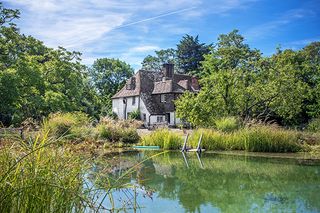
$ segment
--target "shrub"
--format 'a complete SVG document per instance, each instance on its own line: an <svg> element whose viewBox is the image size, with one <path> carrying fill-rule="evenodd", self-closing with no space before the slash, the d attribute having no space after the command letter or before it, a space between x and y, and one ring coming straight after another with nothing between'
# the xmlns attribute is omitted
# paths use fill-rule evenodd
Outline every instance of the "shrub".
<svg viewBox="0 0 320 213"><path fill-rule="evenodd" d="M49 117L43 122L42 129L45 132L49 131L51 136L58 138L62 136L75 137L73 138L80 137L84 137L84 133L86 133L85 129L86 127L87 129L90 124L90 119L85 113L79 112L75 112L71 113L57 113L49 115ZM80 128L83 127L85 128Z"/></svg>
<svg viewBox="0 0 320 213"><path fill-rule="evenodd" d="M131 143L137 143L140 139L136 129L134 128L124 128L118 125L104 124L100 124L96 127L99 137L99 138L104 139L110 142L120 142L133 144Z"/></svg>
<svg viewBox="0 0 320 213"><path fill-rule="evenodd" d="M313 132L320 132L320 118L314 118L316 119L312 119L309 123L307 127L307 130Z"/></svg>
<svg viewBox="0 0 320 213"><path fill-rule="evenodd" d="M149 135L147 135L142 138L142 144L148 146L159 146L160 148L167 149L178 149L183 146L183 141L182 137L175 133L166 129L158 129L154 131Z"/></svg>
<svg viewBox="0 0 320 213"><path fill-rule="evenodd" d="M237 118L233 117L224 117L215 120L215 127L219 130L226 132L230 132L235 130L239 128L239 120Z"/></svg>
<svg viewBox="0 0 320 213"><path fill-rule="evenodd" d="M140 120L141 118L141 114L139 110L138 109L134 111L129 114L129 119L136 120Z"/></svg>

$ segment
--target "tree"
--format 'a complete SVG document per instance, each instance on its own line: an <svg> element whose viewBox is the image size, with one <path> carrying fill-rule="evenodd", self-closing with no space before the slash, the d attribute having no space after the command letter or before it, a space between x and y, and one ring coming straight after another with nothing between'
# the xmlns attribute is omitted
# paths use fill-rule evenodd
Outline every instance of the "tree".
<svg viewBox="0 0 320 213"><path fill-rule="evenodd" d="M194 37L189 35L185 35L177 46L177 56L179 65L183 72L187 74L192 74L197 76L201 76L200 70L201 62L202 61L204 60L204 56L210 52L211 45L207 45L204 43L200 43L198 37L199 36Z"/></svg>
<svg viewBox="0 0 320 213"><path fill-rule="evenodd" d="M60 111L66 112L73 111L83 111L95 114L92 109L96 99L95 90L89 86L88 78L86 73L85 66L81 65L80 53L76 52L71 52L61 47L57 49L52 49L47 47L40 41L30 36L21 35L13 20L19 17L19 11L3 8L0 3L0 87L0 122L6 125L21 123L25 119L31 117L39 120L50 113Z"/></svg>
<svg viewBox="0 0 320 213"><path fill-rule="evenodd" d="M156 71L160 72L162 69L162 65L166 63L171 63L175 65L175 70L179 70L179 66L177 60L176 54L176 50L171 48L167 49L165 49L157 51L155 51L156 56L153 56L149 55L145 57L142 63L142 69L150 71Z"/></svg>
<svg viewBox="0 0 320 213"><path fill-rule="evenodd" d="M197 95L185 94L176 102L178 116L187 120L196 125L207 126L213 125L215 119L222 116L238 116L244 119L253 119L276 120L278 123L287 125L303 123L312 117L318 116L319 92L318 93L320 75L319 68L319 44L314 43L306 47L300 51L287 50L283 51L279 51L271 57L262 57L260 52L255 49L250 49L248 45L244 44L244 39L236 30L226 35L220 35L217 44L210 54L206 55L205 59L202 63L202 72L205 76L200 82L202 86L201 90Z"/></svg>
<svg viewBox="0 0 320 213"><path fill-rule="evenodd" d="M119 90L123 87L127 79L128 79L134 74L134 70L130 66L130 65L124 62L117 59L102 58L95 61L90 69L90 76L93 82L94 86L98 92L99 96L102 100L102 101L106 108L105 112L111 112L111 97Z"/></svg>

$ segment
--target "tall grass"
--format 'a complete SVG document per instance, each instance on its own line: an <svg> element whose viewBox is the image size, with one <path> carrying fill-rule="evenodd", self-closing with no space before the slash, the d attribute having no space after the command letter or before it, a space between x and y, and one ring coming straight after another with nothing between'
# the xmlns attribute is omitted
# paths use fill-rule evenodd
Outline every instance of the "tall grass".
<svg viewBox="0 0 320 213"><path fill-rule="evenodd" d="M159 147L167 150L174 149L178 149L183 146L182 145L183 141L182 137L173 132L168 130L169 129L157 129L149 135L144 136L142 139L142 144L148 146L152 145L155 146L159 146Z"/></svg>
<svg viewBox="0 0 320 213"><path fill-rule="evenodd" d="M224 117L215 120L215 125L216 129L226 132L230 132L234 131L238 129L240 125L240 123L238 119L234 117Z"/></svg>
<svg viewBox="0 0 320 213"><path fill-rule="evenodd" d="M141 122L134 120L114 120L107 118L102 118L99 123L96 127L96 133L100 139L108 141L113 143L118 142L122 143L131 144L139 142L140 138L137 132L137 128L141 126Z"/></svg>
<svg viewBox="0 0 320 213"><path fill-rule="evenodd" d="M66 152L62 149L50 149L48 148L51 143L46 136L42 137L38 136L32 143L15 142L9 146L2 147L0 154L0 208L2 212L64 212L83 211L88 206L90 206L90 202L83 188L83 183L82 174L84 168L80 158L73 155L70 152Z"/></svg>
<svg viewBox="0 0 320 213"><path fill-rule="evenodd" d="M254 125L256 126L247 127L230 132L225 132L213 129L202 129L194 130L189 139L187 145L191 148L196 148L201 134L203 135L201 147L207 150L243 150L253 152L296 152L306 150L306 145L303 145L303 134L297 131L282 129L282 128L270 125ZM165 129L160 129L142 138L142 145L154 145L159 146L164 149L178 149L182 147L183 143L183 137L172 131Z"/></svg>
<svg viewBox="0 0 320 213"><path fill-rule="evenodd" d="M194 132L190 139L190 144L194 147L196 147L201 133L203 132L202 147L208 150L242 150L254 152L293 152L302 151L303 148L300 141L301 135L298 131L288 130L273 126L261 125L257 125L250 127L246 127L236 131L227 133L210 129L201 129L194 131Z"/></svg>
<svg viewBox="0 0 320 213"><path fill-rule="evenodd" d="M46 119L44 121L41 128L43 132L50 132L50 136L57 138L59 138L62 136L66 136L66 138L76 140L83 140L92 137L92 132L91 119L85 113L79 112L74 112L72 113L58 113L52 114Z"/></svg>

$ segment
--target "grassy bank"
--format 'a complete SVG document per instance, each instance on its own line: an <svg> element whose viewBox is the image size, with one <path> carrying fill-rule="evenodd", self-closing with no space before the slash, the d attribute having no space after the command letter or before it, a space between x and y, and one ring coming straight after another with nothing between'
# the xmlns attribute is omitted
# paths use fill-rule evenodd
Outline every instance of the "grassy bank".
<svg viewBox="0 0 320 213"><path fill-rule="evenodd" d="M292 130L287 130L280 127L269 125L254 125L249 127L245 127L237 129L233 128L233 131L225 131L214 129L198 129L193 131L189 138L188 143L191 148L196 148L201 134L203 134L202 143L202 148L209 150L243 150L253 152L288 152L311 151L313 146L320 145L320 139L319 135L307 132ZM158 130L142 138L142 145L157 145L164 149L180 149L183 144L183 137L182 137L175 133L167 130Z"/></svg>

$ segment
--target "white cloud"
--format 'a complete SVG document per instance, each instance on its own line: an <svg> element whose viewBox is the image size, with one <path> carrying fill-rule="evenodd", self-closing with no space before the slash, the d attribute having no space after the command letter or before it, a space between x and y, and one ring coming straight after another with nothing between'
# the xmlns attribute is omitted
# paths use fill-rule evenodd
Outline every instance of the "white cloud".
<svg viewBox="0 0 320 213"><path fill-rule="evenodd" d="M152 51L160 49L158 46L150 45L145 45L141 46L137 46L130 49L130 51L135 52L145 52Z"/></svg>
<svg viewBox="0 0 320 213"><path fill-rule="evenodd" d="M251 2L256 0L214 0L205 2L204 0L143 0L139 1L133 0L28 0L3 0L13 7L21 9L22 14L19 24L22 33L33 36L43 41L51 47L63 46L71 50L75 50L83 52L83 62L87 64L93 61L95 57L99 58L104 57L110 57L119 58L128 62L136 66L141 63L145 55L152 52L160 47L167 46L169 39L171 43L174 36L189 33L194 29L187 25L193 20L209 14L222 15L234 9L244 8Z"/></svg>

